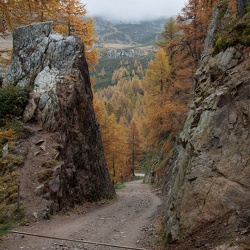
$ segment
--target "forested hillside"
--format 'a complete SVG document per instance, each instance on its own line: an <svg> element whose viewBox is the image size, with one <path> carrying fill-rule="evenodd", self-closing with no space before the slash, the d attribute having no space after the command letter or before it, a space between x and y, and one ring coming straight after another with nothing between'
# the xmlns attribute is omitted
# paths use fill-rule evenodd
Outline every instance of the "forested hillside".
<svg viewBox="0 0 250 250"><path fill-rule="evenodd" d="M167 19L162 19L164 18L148 21L142 21L136 24L130 23L116 23L110 22L102 18L97 17L95 20L95 28L97 36L97 40L96 47L99 51L99 62L92 74L95 78L95 90L109 86L112 78L112 73L122 67L126 67L131 75L133 70L137 71L137 66L134 67L134 60L139 61L143 69L146 69L149 61L153 56L156 47L155 42L161 38L160 34Z"/></svg>

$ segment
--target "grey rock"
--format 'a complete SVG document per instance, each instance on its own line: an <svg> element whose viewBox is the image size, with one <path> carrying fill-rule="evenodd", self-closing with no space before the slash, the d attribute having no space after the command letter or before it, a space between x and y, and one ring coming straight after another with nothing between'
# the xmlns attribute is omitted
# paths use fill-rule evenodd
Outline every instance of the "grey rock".
<svg viewBox="0 0 250 250"><path fill-rule="evenodd" d="M37 212L33 212L32 214L35 219L38 219L38 215Z"/></svg>
<svg viewBox="0 0 250 250"><path fill-rule="evenodd" d="M34 156L36 156L40 154L40 151L36 151L34 154Z"/></svg>
<svg viewBox="0 0 250 250"><path fill-rule="evenodd" d="M2 158L5 158L9 153L9 143L6 143L3 148L2 151Z"/></svg>
<svg viewBox="0 0 250 250"><path fill-rule="evenodd" d="M44 110L43 109L46 105L50 98L48 94L49 93L44 92L46 93L43 93L40 97L39 103L38 106L40 110Z"/></svg>
<svg viewBox="0 0 250 250"><path fill-rule="evenodd" d="M45 193L44 185L41 185L37 187L35 191L35 194L38 196L44 195Z"/></svg>
<svg viewBox="0 0 250 250"><path fill-rule="evenodd" d="M246 14L247 5L249 5L249 1L247 0L237 0L237 7L239 16L242 16L240 17L244 16L245 12Z"/></svg>
<svg viewBox="0 0 250 250"><path fill-rule="evenodd" d="M33 117L35 112L37 108L37 105L35 99L29 99L29 103L28 104L25 108L23 115L23 121L26 122L30 121L32 117Z"/></svg>
<svg viewBox="0 0 250 250"><path fill-rule="evenodd" d="M213 47L214 38L218 30L218 23L217 18L219 14L219 4L217 4L214 8L213 10L210 24L207 30L207 35L206 37L204 49L201 60L203 61L207 59L207 55L208 57L210 52L211 54L212 45ZM199 74L201 74L200 70L199 72L198 70Z"/></svg>
<svg viewBox="0 0 250 250"><path fill-rule="evenodd" d="M46 140L42 139L38 141L34 144L38 145L42 145L45 141Z"/></svg>

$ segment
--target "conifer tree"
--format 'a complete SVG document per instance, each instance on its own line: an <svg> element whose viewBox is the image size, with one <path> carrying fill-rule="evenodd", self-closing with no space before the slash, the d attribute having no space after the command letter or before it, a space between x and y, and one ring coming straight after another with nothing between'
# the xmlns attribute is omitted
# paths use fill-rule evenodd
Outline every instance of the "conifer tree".
<svg viewBox="0 0 250 250"><path fill-rule="evenodd" d="M178 91L178 83L174 82L171 73L168 57L164 49L158 49L155 59L150 62L147 71L146 69L145 86L144 102L145 108L145 117L143 123L143 134L145 138L145 145L147 150L158 150L169 151L169 144L178 131L182 123L187 106L186 100L183 101Z"/></svg>
<svg viewBox="0 0 250 250"><path fill-rule="evenodd" d="M145 78L147 85L148 90L152 91L152 92L153 96L155 94L153 92L158 93L163 93L165 90L166 92L170 82L169 74L170 76L170 70L169 61L166 53L164 49L160 48L156 53L155 60L151 60L148 65L148 69L146 71L146 78Z"/></svg>
<svg viewBox="0 0 250 250"><path fill-rule="evenodd" d="M126 128L121 124L117 123L116 118L114 114L108 115L105 107L104 103L99 100L97 100L97 96L95 94L94 102L94 106L97 119L100 126L102 142L104 149L105 156L109 171L111 179L114 185L117 181L121 181L124 177L124 173L123 169L125 168L126 164L127 156L126 133Z"/></svg>
<svg viewBox="0 0 250 250"><path fill-rule="evenodd" d="M174 49L176 45L175 45L174 41L178 40L180 37L180 31L176 21L173 17L172 17L167 20L163 30L161 34L161 36L163 40L157 41L156 44L160 47L166 50L169 56L170 60L170 64L172 64L173 56L175 50Z"/></svg>
<svg viewBox="0 0 250 250"><path fill-rule="evenodd" d="M141 155L141 141L138 129L137 130L137 126L134 120L132 120L130 124L127 137L128 151L128 166L133 177L135 177L135 170L138 169L138 165L139 159Z"/></svg>

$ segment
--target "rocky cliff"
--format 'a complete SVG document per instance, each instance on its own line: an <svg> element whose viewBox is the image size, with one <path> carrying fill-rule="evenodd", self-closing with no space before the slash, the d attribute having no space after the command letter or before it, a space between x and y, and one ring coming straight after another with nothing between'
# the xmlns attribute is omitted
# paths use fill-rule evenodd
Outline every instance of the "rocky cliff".
<svg viewBox="0 0 250 250"><path fill-rule="evenodd" d="M42 129L32 130L33 134L41 132L46 139L39 141L39 135L36 139L36 144L42 153L38 151L31 155L27 152L32 149L32 145L28 145L26 156L28 162L36 162L36 159L46 156L46 162L40 162L41 166L29 166L25 164L23 168L33 167L33 172L39 172L42 185L37 193L53 200L53 210L57 210L86 201L92 201L114 197L114 189L110 180L104 156L99 128L96 120L92 103L92 93L88 69L84 53L84 46L80 39L72 36L64 38L52 30L52 22L24 26L15 29L13 34L14 48L11 64L4 80L4 84L12 84L24 87L30 91L28 104L23 115L23 121L27 124L39 125ZM53 159L48 157L53 149L55 151ZM34 188L29 192L34 193Z"/></svg>
<svg viewBox="0 0 250 250"><path fill-rule="evenodd" d="M192 233L200 226L223 217L226 213L231 213L225 225L234 225L236 229L245 234L249 233L250 209L250 93L250 47L239 44L227 48L215 55L211 54L214 37L217 28L219 13L218 5L214 11L206 42L205 52L201 65L196 74L196 86L194 98L189 110L187 118L165 176L166 208L165 206L164 228L167 240L174 241Z"/></svg>

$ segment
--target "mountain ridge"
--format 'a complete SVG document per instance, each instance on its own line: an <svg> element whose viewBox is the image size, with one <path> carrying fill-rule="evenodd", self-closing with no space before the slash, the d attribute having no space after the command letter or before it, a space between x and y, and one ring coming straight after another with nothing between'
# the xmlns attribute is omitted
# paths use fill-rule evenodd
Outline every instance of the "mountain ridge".
<svg viewBox="0 0 250 250"><path fill-rule="evenodd" d="M98 40L95 46L100 52L99 59L99 63L96 67L95 72L92 72L92 76L94 76L96 80L95 89L97 90L108 86L112 84L112 76L113 72L123 66L133 68L133 64L135 60L139 61L146 70L148 62L154 55L154 51L156 48L156 41L160 39L160 35L166 22L167 18L162 18L134 23L113 22L96 16L95 23L95 27ZM104 75L100 72L105 72L105 75Z"/></svg>
<svg viewBox="0 0 250 250"><path fill-rule="evenodd" d="M147 21L143 21L136 23L115 23L99 17L95 17L95 27L97 35L99 40L97 44L99 45L103 43L112 43L125 44L140 45L138 44L145 45L153 45L156 40L160 39L160 34L167 19L168 18L161 18Z"/></svg>

